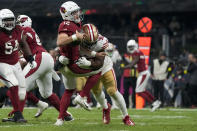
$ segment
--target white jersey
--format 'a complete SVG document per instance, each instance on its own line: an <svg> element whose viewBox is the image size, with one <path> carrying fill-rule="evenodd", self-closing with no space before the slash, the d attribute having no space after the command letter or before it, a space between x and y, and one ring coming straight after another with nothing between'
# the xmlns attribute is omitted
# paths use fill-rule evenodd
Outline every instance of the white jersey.
<svg viewBox="0 0 197 131"><path fill-rule="evenodd" d="M98 52L99 51L104 50L109 46L108 39L100 34L99 33L98 39L96 44L91 47L91 50Z"/></svg>
<svg viewBox="0 0 197 131"><path fill-rule="evenodd" d="M91 48L92 51L97 51L95 52L99 51L104 50L109 46L108 39L100 34L99 35L98 40L96 44L93 46ZM105 74L105 73L113 68L113 63L110 57L109 56L105 56L104 63L101 69L98 69L102 71L101 75ZM80 54L81 55L85 54L81 51Z"/></svg>

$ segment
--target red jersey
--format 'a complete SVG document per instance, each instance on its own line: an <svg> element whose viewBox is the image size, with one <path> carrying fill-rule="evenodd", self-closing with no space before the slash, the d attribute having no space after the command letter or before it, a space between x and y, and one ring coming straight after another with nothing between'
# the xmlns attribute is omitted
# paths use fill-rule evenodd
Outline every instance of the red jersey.
<svg viewBox="0 0 197 131"><path fill-rule="evenodd" d="M62 56L63 55L69 58L70 62L71 62L70 64L74 63L74 61L78 60L79 56L79 42L74 42L72 43L71 43L60 48L60 52ZM81 24L77 24L71 21L63 21L59 26L58 32L59 34L61 33L65 33L69 36L73 35L74 33L75 35L76 30L80 31L81 29Z"/></svg>
<svg viewBox="0 0 197 131"><path fill-rule="evenodd" d="M143 53L139 50L137 50L132 53L132 57L137 56L139 56L139 60L137 64L137 69L139 73L146 70L145 57Z"/></svg>
<svg viewBox="0 0 197 131"><path fill-rule="evenodd" d="M0 62L5 63L12 65L16 64L17 63L19 59L18 52L18 48L19 44L21 41L22 28L20 26L16 26L11 33L12 34L8 34L4 32L0 31Z"/></svg>
<svg viewBox="0 0 197 131"><path fill-rule="evenodd" d="M41 42L38 36L34 30L35 29L33 29L29 27L27 27L23 28L23 30L24 32L22 33L27 35L27 42L32 53L32 55L33 55L39 52L46 52L46 51L43 47Z"/></svg>

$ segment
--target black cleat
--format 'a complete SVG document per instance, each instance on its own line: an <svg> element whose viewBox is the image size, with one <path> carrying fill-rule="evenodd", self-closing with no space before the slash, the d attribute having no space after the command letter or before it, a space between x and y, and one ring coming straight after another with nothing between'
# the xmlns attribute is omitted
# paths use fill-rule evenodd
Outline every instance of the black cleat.
<svg viewBox="0 0 197 131"><path fill-rule="evenodd" d="M25 123L28 121L26 120L25 120L21 112L17 111L18 112L14 112L14 117L10 118L4 118L3 117L2 122L14 122L21 123Z"/></svg>
<svg viewBox="0 0 197 131"><path fill-rule="evenodd" d="M4 118L3 117L2 122L15 122L14 118Z"/></svg>
<svg viewBox="0 0 197 131"><path fill-rule="evenodd" d="M68 114L68 115L64 117L64 121L73 121L75 119L73 118L71 113L67 112Z"/></svg>

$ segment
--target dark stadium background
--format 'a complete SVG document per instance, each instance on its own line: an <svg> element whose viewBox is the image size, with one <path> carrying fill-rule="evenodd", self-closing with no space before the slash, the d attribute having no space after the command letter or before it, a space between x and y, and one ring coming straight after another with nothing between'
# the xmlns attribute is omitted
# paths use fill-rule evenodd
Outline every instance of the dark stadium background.
<svg viewBox="0 0 197 131"><path fill-rule="evenodd" d="M85 14L83 23L91 22L97 26L99 30L99 32L108 37L110 41L116 45L121 54L126 51L126 42L131 38L135 38L140 35L143 36L139 31L137 25L140 18L144 16L147 16L151 18L153 22L153 29L148 35L153 37L151 55L157 50L161 48L162 44L162 35L164 34L168 35L170 39L174 43L168 42L172 47L169 52L169 56L176 56L180 55L183 51L183 49L188 49L192 51L192 52L196 52L194 46L197 47L195 42L197 38L197 1L195 0L130 0L73 0L80 5ZM24 14L28 15L32 18L33 22L33 26L39 35L44 45L47 49L54 48L56 45L57 28L62 19L59 13L59 7L66 0L1 0L0 8L8 8L12 10L16 15L20 14ZM170 29L169 25L173 20L178 23L180 27L177 29Z"/></svg>

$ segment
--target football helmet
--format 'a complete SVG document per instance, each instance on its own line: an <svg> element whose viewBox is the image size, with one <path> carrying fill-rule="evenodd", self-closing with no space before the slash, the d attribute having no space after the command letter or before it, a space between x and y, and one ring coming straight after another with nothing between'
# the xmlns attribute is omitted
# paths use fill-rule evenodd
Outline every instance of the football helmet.
<svg viewBox="0 0 197 131"><path fill-rule="evenodd" d="M127 52L129 53L133 53L134 51L138 49L138 43L137 45L136 41L131 39L131 41L130 39L127 43Z"/></svg>
<svg viewBox="0 0 197 131"><path fill-rule="evenodd" d="M114 45L111 43L107 43L109 44L107 48L105 50L110 57L112 57L113 53L113 52L115 49Z"/></svg>
<svg viewBox="0 0 197 131"><path fill-rule="evenodd" d="M67 20L72 21L76 23L78 23L82 21L82 16L81 18L82 14L80 8L75 2L71 1L66 1L68 2L63 3L60 8L60 13L63 19L63 20Z"/></svg>
<svg viewBox="0 0 197 131"><path fill-rule="evenodd" d="M32 21L30 17L26 15L19 15L17 18L17 19L16 23L21 26L26 27L31 27L32 25Z"/></svg>
<svg viewBox="0 0 197 131"><path fill-rule="evenodd" d="M92 47L95 43L96 45L96 43L98 39L99 34L96 26L92 24L85 24L84 26L83 24L82 30L83 28L84 36L84 41L82 42L82 46L87 47L85 48L89 48Z"/></svg>
<svg viewBox="0 0 197 131"><path fill-rule="evenodd" d="M14 14L11 10L7 9L4 9L0 10L0 27L9 31L10 31L15 28L15 18Z"/></svg>

